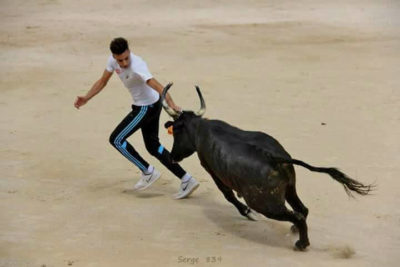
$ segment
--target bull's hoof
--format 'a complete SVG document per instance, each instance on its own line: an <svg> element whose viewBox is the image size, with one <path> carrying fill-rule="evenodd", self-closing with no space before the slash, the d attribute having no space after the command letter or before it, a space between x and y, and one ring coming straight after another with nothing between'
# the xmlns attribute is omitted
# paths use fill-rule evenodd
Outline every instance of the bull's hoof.
<svg viewBox="0 0 400 267"><path fill-rule="evenodd" d="M290 229L293 234L295 234L299 232L299 230L297 226L296 225L292 225Z"/></svg>
<svg viewBox="0 0 400 267"><path fill-rule="evenodd" d="M298 240L295 244L294 250L299 251L305 251L306 249L306 248L311 244L307 241Z"/></svg>
<svg viewBox="0 0 400 267"><path fill-rule="evenodd" d="M246 215L247 218L252 221L257 221L257 217L256 214L251 211L249 211Z"/></svg>

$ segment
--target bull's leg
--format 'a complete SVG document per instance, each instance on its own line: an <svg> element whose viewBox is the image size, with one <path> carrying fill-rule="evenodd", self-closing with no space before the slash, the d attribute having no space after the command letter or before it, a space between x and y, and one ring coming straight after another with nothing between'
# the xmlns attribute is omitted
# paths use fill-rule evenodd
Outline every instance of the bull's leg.
<svg viewBox="0 0 400 267"><path fill-rule="evenodd" d="M299 230L299 240L295 244L295 248L299 250L305 250L307 246L311 243L309 243L308 234L306 220L302 213L295 211L291 211L286 208L284 204L279 204L277 207L275 201L274 205L270 205L264 215L271 219L275 219L281 221L289 221L293 223Z"/></svg>
<svg viewBox="0 0 400 267"><path fill-rule="evenodd" d="M256 220L254 215L251 211L251 209L239 201L235 196L232 190L221 182L216 176L212 175L213 179L217 186L224 195L227 200L235 206L238 210L240 214L246 217L250 220Z"/></svg>
<svg viewBox="0 0 400 267"><path fill-rule="evenodd" d="M302 203L297 194L295 185L288 185L286 189L286 199L287 201L294 210L301 213L306 219L307 217L309 212L307 207Z"/></svg>
<svg viewBox="0 0 400 267"><path fill-rule="evenodd" d="M297 194L295 185L288 185L286 189L286 200L293 209L295 211L301 213L306 219L307 217L309 212L307 207L302 203ZM296 233L297 231L298 233L298 229L296 225L293 225L291 228L292 232Z"/></svg>

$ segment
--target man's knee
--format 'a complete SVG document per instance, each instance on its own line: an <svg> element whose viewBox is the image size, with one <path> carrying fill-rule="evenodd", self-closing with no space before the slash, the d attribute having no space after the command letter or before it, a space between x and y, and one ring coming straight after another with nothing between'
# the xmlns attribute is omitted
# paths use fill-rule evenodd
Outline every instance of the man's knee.
<svg viewBox="0 0 400 267"><path fill-rule="evenodd" d="M162 155L164 148L163 146L158 143L152 143L148 144L147 142L146 147L147 151L153 156L157 157L158 156Z"/></svg>
<svg viewBox="0 0 400 267"><path fill-rule="evenodd" d="M109 138L109 142L112 146L116 147L117 145L117 135L113 133L112 133Z"/></svg>

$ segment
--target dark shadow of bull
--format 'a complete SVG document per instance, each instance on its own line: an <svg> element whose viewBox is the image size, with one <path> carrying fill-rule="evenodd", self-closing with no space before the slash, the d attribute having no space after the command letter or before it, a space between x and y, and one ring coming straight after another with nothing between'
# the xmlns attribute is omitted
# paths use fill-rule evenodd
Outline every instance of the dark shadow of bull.
<svg viewBox="0 0 400 267"><path fill-rule="evenodd" d="M186 111L178 112L169 107L165 99L167 92L172 85L170 82L163 90L162 97L163 108L175 120L166 123L164 127L172 129L174 140L171 155L172 160L178 162L196 152L202 165L210 175L227 200L233 204L243 216L253 220L252 209L272 219L293 222L292 231L299 232L300 239L295 243L295 249L304 250L309 244L306 220L309 211L300 200L296 191L295 170L293 164L302 166L312 171L329 174L332 178L343 185L347 194L351 196L353 191L361 195L367 195L372 189L373 185L365 185L349 177L335 168L314 167L302 161L292 158L279 143L273 137L261 132L244 131L219 120L209 120L201 118L205 111L205 103L199 88L195 86L201 102L201 107L198 112ZM234 196L233 189L239 196L243 197L248 206L244 205ZM286 200L294 211L287 209L285 205Z"/></svg>

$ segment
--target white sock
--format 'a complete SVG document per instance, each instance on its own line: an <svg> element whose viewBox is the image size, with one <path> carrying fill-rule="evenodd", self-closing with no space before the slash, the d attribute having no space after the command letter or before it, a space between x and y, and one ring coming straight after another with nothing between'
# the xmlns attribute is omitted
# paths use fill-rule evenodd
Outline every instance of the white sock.
<svg viewBox="0 0 400 267"><path fill-rule="evenodd" d="M182 182L185 183L189 181L192 177L189 173L186 173L181 179Z"/></svg>
<svg viewBox="0 0 400 267"><path fill-rule="evenodd" d="M154 167L151 165L149 165L148 169L143 173L146 175L150 174L154 171Z"/></svg>

